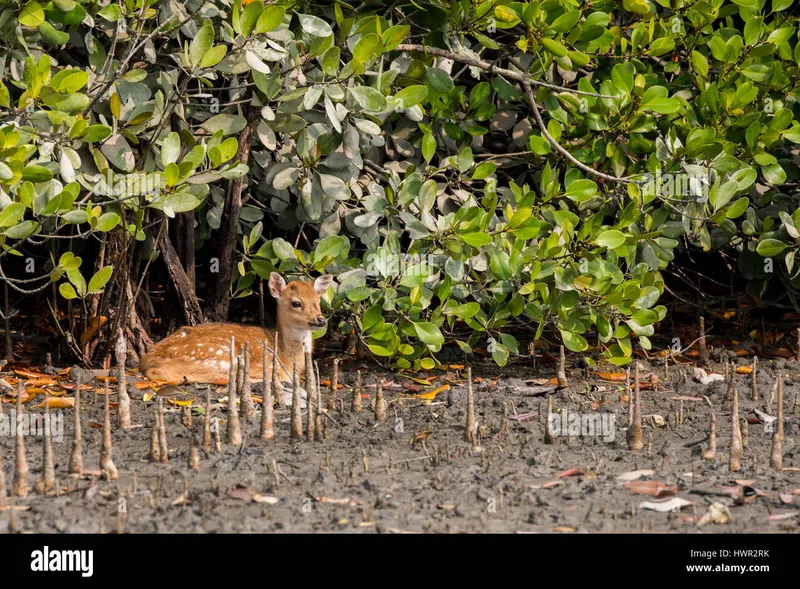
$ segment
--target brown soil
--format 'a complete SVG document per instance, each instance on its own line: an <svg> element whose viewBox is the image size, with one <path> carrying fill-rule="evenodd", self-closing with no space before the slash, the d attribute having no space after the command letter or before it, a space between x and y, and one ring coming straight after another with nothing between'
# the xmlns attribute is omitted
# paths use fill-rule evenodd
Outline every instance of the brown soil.
<svg viewBox="0 0 800 589"><path fill-rule="evenodd" d="M455 384L429 405L401 392L405 387L386 387L387 421L376 422L371 407L374 387L360 414L350 413L350 388L338 391L345 410L330 411L324 442L289 442L289 410L276 410L276 439L265 443L258 439L260 412L252 423L243 419L244 444L240 449L224 446L222 454L200 452L200 470L187 468L190 439L177 407L168 406L167 427L170 452L168 465L151 463L148 458L155 404L142 402L142 392L131 387L133 430L113 432L114 460L121 475L117 483L86 476L77 481L66 474L71 446L72 412L68 410L62 440L54 445L59 496L32 495L16 502L30 508L19 513L18 524L23 531L71 533L124 530L131 532L630 532L797 532L800 528L800 472L776 472L769 467L771 437L762 425L750 424L740 472L729 472L730 417L724 381L703 386L691 377L691 367L670 367L671 379L665 384L663 364L651 366L661 378L658 391L643 390L644 450L629 451L626 443L627 411L624 384L603 381L579 370L568 371L570 387L552 394L555 412L614 415L613 441L597 436L556 436L552 444L544 443L546 398L530 396L525 379L553 376L553 372L534 374L530 367L474 366L475 375L484 378L475 387L479 448L465 442L466 396L463 375L452 371L448 376ZM751 375L737 375L741 414L753 416L753 408L775 415L775 404L768 405L778 369L785 375L785 414L784 468L800 468L800 417L793 408L800 385L800 372L794 362L765 360L757 371L761 401L752 402ZM693 503L680 511L663 513L640 508L640 503L657 499L628 491L616 477L641 468L657 472L643 478L676 487L679 496ZM102 432L89 423L102 423L102 398L84 393L83 408L85 468L98 469ZM673 400L677 396L696 397L706 394L717 413L717 457L711 462L700 457L708 433L710 409L705 401ZM42 447L39 437L26 439L31 486L41 475ZM730 512L730 522L696 525L712 503L724 504ZM14 438L0 436L7 482L11 486ZM735 480L751 480L741 502L721 493L721 487L735 486ZM230 495L236 485L249 488L267 502L247 501ZM367 385L381 376L401 385L411 382L402 376L371 371L363 379ZM183 386L201 407L205 391ZM342 383L351 385L355 377L351 367L342 370ZM0 533L9 529L9 510L0 513ZM412 437L429 430L425 443L411 444ZM767 520L769 514L794 513L794 518ZM224 406L216 404L212 414L225 419ZM500 429L504 407L509 417L506 432ZM579 469L583 474L558 478L567 469ZM194 426L201 434L203 416L194 416ZM529 420L513 419L532 412ZM222 387L212 398L224 396Z"/></svg>

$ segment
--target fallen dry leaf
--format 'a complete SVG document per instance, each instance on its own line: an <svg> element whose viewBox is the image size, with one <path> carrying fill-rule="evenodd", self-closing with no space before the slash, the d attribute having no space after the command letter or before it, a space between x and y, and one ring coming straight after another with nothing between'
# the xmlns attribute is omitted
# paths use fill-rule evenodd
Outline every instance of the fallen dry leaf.
<svg viewBox="0 0 800 589"><path fill-rule="evenodd" d="M522 414L514 415L510 415L506 417L510 421L524 422L534 418L538 415L534 412L530 412Z"/></svg>
<svg viewBox="0 0 800 589"><path fill-rule="evenodd" d="M765 518L765 521L782 521L787 519L791 519L800 515L800 511L794 511L790 512L776 513L771 514Z"/></svg>
<svg viewBox="0 0 800 589"><path fill-rule="evenodd" d="M75 390L75 383L64 383L60 385L63 389L70 390L70 391ZM94 387L91 386L87 384L81 384L80 389L81 390L94 390Z"/></svg>
<svg viewBox="0 0 800 589"><path fill-rule="evenodd" d="M183 395L184 391L173 385L167 385L162 387L157 390L157 395L160 397L165 398Z"/></svg>
<svg viewBox="0 0 800 589"><path fill-rule="evenodd" d="M707 373L704 369L698 367L694 367L693 372L694 378L699 382L704 385L708 385L712 382L724 380L724 376L720 374L711 373Z"/></svg>
<svg viewBox="0 0 800 589"><path fill-rule="evenodd" d="M648 501L640 503L639 508L662 512L679 511L682 507L693 504L689 501L679 497L672 497L663 501Z"/></svg>
<svg viewBox="0 0 800 589"><path fill-rule="evenodd" d="M58 384L58 381L50 377L40 378L28 380L25 384L30 387L39 387Z"/></svg>
<svg viewBox="0 0 800 589"><path fill-rule="evenodd" d="M638 469L640 470L629 471L621 474L617 476L617 480L621 482L631 482L639 479L646 476L652 476L656 474L656 470L644 469Z"/></svg>
<svg viewBox="0 0 800 589"><path fill-rule="evenodd" d="M550 489L560 485L564 484L563 481L558 480L554 480L554 481L547 482L540 486L540 488L545 489Z"/></svg>
<svg viewBox="0 0 800 589"><path fill-rule="evenodd" d="M42 403L35 406L43 408L46 406L52 409L65 409L74 408L75 404L75 398L71 397L47 397Z"/></svg>
<svg viewBox="0 0 800 589"><path fill-rule="evenodd" d="M18 376L29 378L40 379L45 379L50 378L49 375L41 373L26 370L22 370L18 369L13 372Z"/></svg>
<svg viewBox="0 0 800 589"><path fill-rule="evenodd" d="M630 492L651 495L657 498L677 495L677 488L658 481L640 481L636 480L625 484L624 488Z"/></svg>
<svg viewBox="0 0 800 589"><path fill-rule="evenodd" d="M558 478L563 478L575 476L581 476L585 475L585 472L579 469L575 468L571 468L562 472L557 475Z"/></svg>

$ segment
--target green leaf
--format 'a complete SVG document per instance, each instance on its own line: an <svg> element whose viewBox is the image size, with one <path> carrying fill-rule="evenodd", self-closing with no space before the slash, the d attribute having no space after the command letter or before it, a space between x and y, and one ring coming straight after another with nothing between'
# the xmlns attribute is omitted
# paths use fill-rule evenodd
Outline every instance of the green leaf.
<svg viewBox="0 0 800 589"><path fill-rule="evenodd" d="M569 350L575 352L582 352L588 349L588 342L584 337L578 334L563 330L559 330L565 347Z"/></svg>
<svg viewBox="0 0 800 589"><path fill-rule="evenodd" d="M0 227L9 227L14 225L21 220L25 213L27 207L23 204L18 202L12 202L0 211Z"/></svg>
<svg viewBox="0 0 800 589"><path fill-rule="evenodd" d="M694 49L691 54L690 62L695 73L704 77L708 76L709 69L709 65L707 60L705 56L699 52Z"/></svg>
<svg viewBox="0 0 800 589"><path fill-rule="evenodd" d="M333 34L333 32L329 24L321 18L311 15L307 15L299 14L298 16L302 30L309 35L317 37L327 37Z"/></svg>
<svg viewBox="0 0 800 589"><path fill-rule="evenodd" d="M215 35L211 20L206 19L197 32L189 47L189 56L190 64L195 68L199 66L206 53L212 48Z"/></svg>
<svg viewBox="0 0 800 589"><path fill-rule="evenodd" d="M680 110L681 104L677 99L671 98L655 98L645 104L642 104L642 108L661 114L672 114Z"/></svg>
<svg viewBox="0 0 800 589"><path fill-rule="evenodd" d="M18 17L19 23L26 27L35 28L45 22L45 14L41 5L36 0L32 0L24 5Z"/></svg>
<svg viewBox="0 0 800 589"><path fill-rule="evenodd" d="M227 52L227 46L221 44L215 46L206 53L200 61L199 66L202 69L210 68L218 64L223 59Z"/></svg>
<svg viewBox="0 0 800 589"><path fill-rule="evenodd" d="M448 73L439 68L432 67L427 69L425 76L427 82L431 89L442 94L447 94L454 89L454 84L452 79Z"/></svg>
<svg viewBox="0 0 800 589"><path fill-rule="evenodd" d="M380 112L386 109L387 105L385 96L377 90L371 87L363 86L357 86L349 89L350 93L358 104L364 109L371 112Z"/></svg>
<svg viewBox="0 0 800 589"><path fill-rule="evenodd" d="M428 87L421 85L415 85L404 88L395 94L394 98L398 101L402 108L409 108L421 103L428 96Z"/></svg>
<svg viewBox="0 0 800 589"><path fill-rule="evenodd" d="M232 135L241 132L247 125L247 121L243 116L226 113L221 113L212 117L201 124L201 128L208 133L213 135L217 130L222 130L223 136Z"/></svg>
<svg viewBox="0 0 800 589"><path fill-rule="evenodd" d="M95 230L102 232L106 232L111 230L115 228L119 223L121 219L117 213L112 212L102 213L98 219L97 224Z"/></svg>
<svg viewBox="0 0 800 589"><path fill-rule="evenodd" d="M27 165L22 171L22 181L29 181L34 183L47 182L53 178L53 173L48 169L42 166L36 165Z"/></svg>
<svg viewBox="0 0 800 589"><path fill-rule="evenodd" d="M394 25L382 33L383 52L387 52L392 50L404 40L410 29L410 25Z"/></svg>
<svg viewBox="0 0 800 589"><path fill-rule="evenodd" d="M549 38L542 38L540 41L543 47L550 53L558 57L564 57L568 54L568 49L564 45L559 42Z"/></svg>
<svg viewBox="0 0 800 589"><path fill-rule="evenodd" d="M272 242L273 249L276 255L279 259L284 261L289 260L296 260L297 258L294 247L287 241L281 238L275 238Z"/></svg>
<svg viewBox="0 0 800 589"><path fill-rule="evenodd" d="M444 343L444 338L439 328L435 324L428 322L415 322L413 323L418 339L428 346L436 346Z"/></svg>
<svg viewBox="0 0 800 589"><path fill-rule="evenodd" d="M240 25L243 37L249 37L255 26L257 21L264 9L263 1L259 0L255 0L247 4L242 12L240 19Z"/></svg>
<svg viewBox="0 0 800 589"><path fill-rule="evenodd" d="M472 175L472 179L477 180L481 180L487 178L493 174L496 170L497 166L492 162L484 162L477 166Z"/></svg>
<svg viewBox="0 0 800 589"><path fill-rule="evenodd" d="M104 140L111 135L112 131L109 127L101 124L87 126L86 133L82 138L82 140L88 143L95 143Z"/></svg>
<svg viewBox="0 0 800 589"><path fill-rule="evenodd" d="M773 257L782 253L788 246L788 245L777 239L768 238L759 242L756 250L758 254L764 257Z"/></svg>
<svg viewBox="0 0 800 589"><path fill-rule="evenodd" d="M435 138L432 133L427 133L423 136L422 143L422 152L423 156L427 163L430 163L435 153L437 145Z"/></svg>
<svg viewBox="0 0 800 589"><path fill-rule="evenodd" d="M176 163L180 154L181 146L181 142L179 134L173 131L163 140L161 151L161 160L163 165L166 166L171 163Z"/></svg>
<svg viewBox="0 0 800 589"><path fill-rule="evenodd" d="M353 57L362 63L365 63L379 55L382 49L382 40L376 33L369 33L371 34L364 35L357 41L353 49Z"/></svg>
<svg viewBox="0 0 800 589"><path fill-rule="evenodd" d="M286 14L285 7L272 5L267 7L266 7L259 17L255 26L255 33L260 34L272 31L280 26L282 23Z"/></svg>
<svg viewBox="0 0 800 589"><path fill-rule="evenodd" d="M63 298L70 300L71 299L76 299L78 296L74 288L71 284L65 282L59 285L59 291Z"/></svg>
<svg viewBox="0 0 800 589"><path fill-rule="evenodd" d="M506 366L509 356L509 351L506 346L495 341L491 346L492 352L492 356L494 360L498 366Z"/></svg>
<svg viewBox="0 0 800 589"><path fill-rule="evenodd" d="M322 68L326 75L333 76L337 74L339 70L340 62L341 50L339 47L333 46L326 50L322 56L321 61Z"/></svg>
<svg viewBox="0 0 800 589"><path fill-rule="evenodd" d="M617 230L607 230L600 234L594 241L597 245L605 247L609 249L614 249L624 244L626 240L626 235Z"/></svg>
<svg viewBox="0 0 800 589"><path fill-rule="evenodd" d="M750 199L747 197L741 197L731 205L728 209L725 216L729 219L735 219L742 215L747 209L750 204Z"/></svg>
<svg viewBox="0 0 800 589"><path fill-rule="evenodd" d="M86 284L85 280L83 276L79 270L71 270L67 272L67 276L79 295L82 296L86 294Z"/></svg>
<svg viewBox="0 0 800 589"><path fill-rule="evenodd" d="M474 247L479 247L487 245L492 243L492 237L486 233L482 232L469 232L461 235L461 239L466 243Z"/></svg>
<svg viewBox="0 0 800 589"><path fill-rule="evenodd" d="M51 45L62 46L69 42L70 37L69 34L63 31L56 30L49 22L45 21L38 26L39 33L45 42Z"/></svg>
<svg viewBox="0 0 800 589"><path fill-rule="evenodd" d="M56 89L60 92L68 93L77 92L84 88L88 82L89 76L88 72L76 69L65 69L58 72L51 80L50 86Z"/></svg>
<svg viewBox="0 0 800 589"><path fill-rule="evenodd" d="M88 284L88 293L97 293L102 292L103 287L105 286L111 277L113 272L113 266L110 265L103 268L93 275Z"/></svg>

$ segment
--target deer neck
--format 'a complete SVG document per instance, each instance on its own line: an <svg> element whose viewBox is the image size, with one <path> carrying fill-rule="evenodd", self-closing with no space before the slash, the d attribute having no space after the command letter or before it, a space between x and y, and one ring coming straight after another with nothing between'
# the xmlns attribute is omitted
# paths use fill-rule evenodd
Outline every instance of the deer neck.
<svg viewBox="0 0 800 589"><path fill-rule="evenodd" d="M292 361L296 359L301 366L305 351L311 351L311 344L312 338L310 330L296 328L285 325L278 321L279 352L282 357L284 354Z"/></svg>

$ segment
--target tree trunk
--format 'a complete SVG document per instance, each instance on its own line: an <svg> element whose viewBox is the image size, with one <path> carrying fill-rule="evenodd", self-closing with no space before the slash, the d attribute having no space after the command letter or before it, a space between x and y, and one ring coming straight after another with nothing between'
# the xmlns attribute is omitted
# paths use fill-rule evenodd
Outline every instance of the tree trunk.
<svg viewBox="0 0 800 589"><path fill-rule="evenodd" d="M190 211L185 213L178 213L175 217L170 231L173 244L177 244L176 249L192 289L192 292L196 292L195 271L195 253L194 212Z"/></svg>
<svg viewBox="0 0 800 589"><path fill-rule="evenodd" d="M169 236L169 231L162 231L159 243L160 249L173 286L178 296L185 320L188 325L196 325L203 322L203 315L198 301L195 295L193 286L184 270L177 252L174 247Z"/></svg>
<svg viewBox="0 0 800 589"><path fill-rule="evenodd" d="M220 229L217 251L217 257L219 261L219 276L213 281L207 308L207 318L212 321L227 321L230 302L230 287L234 263L234 257L238 239L238 224L243 204L242 191L244 184L244 177L229 181L223 213L223 224ZM254 123L250 123L240 134L237 158L240 163L247 164L249 159L250 143ZM246 113L249 121L252 108L248 106Z"/></svg>

